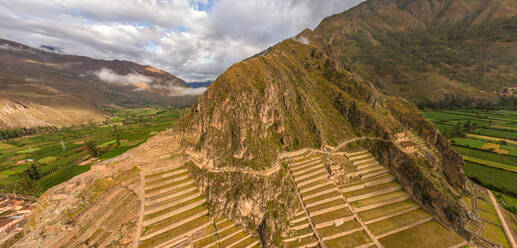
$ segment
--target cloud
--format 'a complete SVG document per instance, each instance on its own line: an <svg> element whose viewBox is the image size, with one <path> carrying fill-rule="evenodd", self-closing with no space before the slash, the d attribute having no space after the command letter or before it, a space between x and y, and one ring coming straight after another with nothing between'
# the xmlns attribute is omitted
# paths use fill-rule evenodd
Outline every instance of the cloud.
<svg viewBox="0 0 517 248"><path fill-rule="evenodd" d="M140 83L147 84L151 83L154 79L152 77L148 77L144 75L136 73L132 73L124 75L121 75L116 73L111 70L106 68L102 68L102 69L96 72L94 72L95 75L99 77L99 79L105 82L112 83L118 83L126 85L132 85Z"/></svg>
<svg viewBox="0 0 517 248"><path fill-rule="evenodd" d="M293 38L293 40L294 40L303 44L309 45L310 43L309 41L305 36L301 35L301 36Z"/></svg>
<svg viewBox="0 0 517 248"><path fill-rule="evenodd" d="M141 91L153 89L166 91L169 96L178 96L193 95L193 96L202 94L207 89L206 87L194 88L181 87L164 84L151 84L156 79L137 73L131 73L124 75L118 74L110 69L106 68L102 68L102 69L92 73L95 75L101 80L108 83L112 83L126 85L135 86L134 91Z"/></svg>
<svg viewBox="0 0 517 248"><path fill-rule="evenodd" d="M208 89L206 87L194 88L193 88L173 87L172 90L179 95L186 96L184 95L189 95L193 96L200 95Z"/></svg>
<svg viewBox="0 0 517 248"><path fill-rule="evenodd" d="M187 81L201 81L212 80L234 63L251 56L284 39L294 36L305 28L315 28L324 17L341 12L361 2L363 0L327 0L323 1L305 0L246 0L160 0L138 1L116 0L107 1L99 0L36 0L18 1L0 0L0 31L2 37L37 47L43 44L61 48L64 53L83 55L103 59L113 59L130 60L165 70Z"/></svg>

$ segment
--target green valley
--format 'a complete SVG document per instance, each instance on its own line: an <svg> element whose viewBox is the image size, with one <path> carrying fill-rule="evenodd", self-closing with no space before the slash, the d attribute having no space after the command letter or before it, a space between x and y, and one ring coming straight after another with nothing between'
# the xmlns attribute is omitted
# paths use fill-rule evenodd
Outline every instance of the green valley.
<svg viewBox="0 0 517 248"><path fill-rule="evenodd" d="M461 154L465 162L463 169L466 175L476 182L497 192L501 197L497 198L507 209L517 214L517 187L516 183L517 173L517 111L505 110L493 110L487 111L471 109L467 110L445 111L447 110L434 111L429 111L425 112L425 116L436 124L442 133L449 138L453 148Z"/></svg>
<svg viewBox="0 0 517 248"><path fill-rule="evenodd" d="M53 128L42 133L30 136L4 140L0 141L0 192L14 192L35 195L39 195L51 187L68 180L73 177L89 170L91 165L97 161L115 157L143 143L150 137L174 125L177 119L184 113L184 109L167 109L143 108L139 109L115 110L111 108L111 117L102 122L61 128Z"/></svg>

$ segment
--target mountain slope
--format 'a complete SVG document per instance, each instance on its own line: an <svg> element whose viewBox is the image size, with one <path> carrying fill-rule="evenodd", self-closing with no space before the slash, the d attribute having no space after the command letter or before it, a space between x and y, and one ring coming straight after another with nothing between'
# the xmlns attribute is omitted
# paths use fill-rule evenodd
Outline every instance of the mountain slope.
<svg viewBox="0 0 517 248"><path fill-rule="evenodd" d="M368 82L342 69L318 48L289 39L261 54L232 66L213 83L187 115L183 117L173 129L157 136L142 146L132 150L120 157L98 164L94 169L48 191L39 199L40 208L31 219L15 247L22 247L37 243L49 245L55 240L60 240L56 245L78 238L82 240L90 235L88 220L97 213L111 213L103 202L110 200L110 192L131 191L133 196L127 202L132 206L141 206L146 199L155 199L142 196L142 192L167 197L168 175L156 180L158 192L143 186L142 181L147 173L166 173L170 159L184 164L195 183L206 198L209 216L227 216L245 225L248 231L258 235L266 247L278 247L282 234L287 232L289 219L294 217L300 205L280 153L304 148L325 149L356 137L368 136L380 141L365 144L376 157L389 158L385 164L400 181L414 199L434 213L437 218L457 230L462 230L471 220L467 209L458 199L467 189L459 155L451 149L446 141L412 104L403 99L381 94ZM417 156L403 155L389 140L393 134L402 130L414 130L430 149ZM132 227L121 237L125 244L136 242L139 224L137 216L144 210L132 207L128 214L121 216L114 222L115 228ZM128 188L117 178L130 168L136 174L125 180L133 186ZM108 184L110 190L100 191L94 182L116 182ZM110 234L104 242L111 242L119 237ZM181 181L176 182L173 175L171 187L183 185ZM54 228L70 230L61 234L54 232ZM166 236L155 236L163 242ZM186 240L196 240L188 236ZM142 229L143 236L147 229Z"/></svg>
<svg viewBox="0 0 517 248"><path fill-rule="evenodd" d="M517 68L514 62L517 58L517 3L511 0L494 0L488 1L468 0L372 0L363 3L347 11L327 18L313 31L305 30L299 36L324 49L327 54L335 58L344 67L353 70L366 79L370 80L385 93L403 96L424 106L443 100L462 102L470 105L472 98L492 100L496 97L495 91L507 86L517 86Z"/></svg>
<svg viewBox="0 0 517 248"><path fill-rule="evenodd" d="M149 66L144 66L128 61L111 61L97 60L81 56L63 55L29 47L21 44L5 40L0 40L0 114L1 118L0 127L18 127L44 125L62 125L85 122L89 120L98 120L104 118L104 113L97 108L101 106L114 106L127 107L144 106L152 104L173 105L188 105L194 101L194 96L183 96L182 91L191 88L184 81L168 73Z"/></svg>
<svg viewBox="0 0 517 248"><path fill-rule="evenodd" d="M475 244L480 240L478 231L479 215L472 212L463 199L475 195L462 170L462 160L432 123L426 120L416 106L403 98L382 94L373 84L349 70L335 48L321 45L318 36L306 31L295 39L288 39L253 57L232 66L215 81L186 115L170 130L157 136L142 146L130 151L122 156L93 166L94 170L79 176L68 183L52 188L40 198L38 211L32 217L15 247L24 247L36 244L52 244L54 239L64 243L69 240L79 240L87 245L96 229L105 234L105 242L123 240L125 244L139 242L140 228L145 240L156 239L166 244L174 244L180 240L185 247L196 242L195 233L177 237L174 223L179 217L163 209L161 213L171 217L156 217L159 221L149 221L150 229L134 216L143 216L146 201L159 201L159 196L169 200L176 197L180 187L195 184L203 196L204 205L189 213L212 217L226 216L244 225L248 231L258 236L265 247L279 247L289 228L289 220L303 221L318 215L307 213L299 190L313 191L312 180L321 179L325 187L336 188L334 183L329 183L329 175L333 162L325 159L316 171L306 167L315 161L293 160L290 166L284 159L286 150L314 159L309 151L331 154L350 144L352 148L369 150L372 157L368 158L379 161L378 166L392 174L401 187L415 203L416 207L432 213L431 217ZM89 221L98 213L114 214L106 205L110 192L132 191L126 202L132 206L128 214L120 216L108 232L101 224L90 230ZM420 149L411 153L396 143L396 135L405 132L410 133ZM109 190L104 190L93 182L111 181ZM126 226L130 231L115 236L112 231ZM154 186L145 186L149 174L155 175ZM295 181L294 173L303 176L306 182ZM170 171L180 168L168 163L181 163L181 172ZM342 202L345 198L338 192L337 200ZM368 4L385 3L389 1L372 1ZM339 226L338 222L331 222L330 227ZM365 185L365 191L376 188ZM309 173L293 172L293 168ZM125 174L124 181L116 178ZM55 229L72 231L60 233ZM419 244L410 243L405 245L412 247ZM414 236L405 235L409 240Z"/></svg>
<svg viewBox="0 0 517 248"><path fill-rule="evenodd" d="M218 78L200 98L189 114L180 121L177 128L186 134L182 145L190 152L207 161L208 167L226 170L245 169L266 170L278 164L278 155L283 151L293 151L303 148L323 149L357 137L376 137L387 140L395 133L405 130L413 130L432 148L421 158L404 156L404 166L399 165L392 159L387 159L387 166L393 167L392 172L400 177L413 196L438 216L443 223L447 223L457 229L463 229L468 221L468 211L457 199L467 188L465 177L461 169L462 161L458 154L450 147L446 138L440 135L435 126L426 120L414 105L403 99L381 94L368 82L355 75L343 70L329 57L316 47L287 39L258 56L234 65ZM380 157L387 156L386 150L397 150L388 142L368 145L373 153ZM209 197L226 199L231 202L239 202L239 198L233 199L229 193L219 193ZM245 186L236 182L226 186L229 192ZM229 178L215 180L212 176L206 180L218 182L224 180L233 181ZM220 210L228 215L234 207ZM209 185L206 190L214 189L214 185ZM260 206L267 202L254 202Z"/></svg>

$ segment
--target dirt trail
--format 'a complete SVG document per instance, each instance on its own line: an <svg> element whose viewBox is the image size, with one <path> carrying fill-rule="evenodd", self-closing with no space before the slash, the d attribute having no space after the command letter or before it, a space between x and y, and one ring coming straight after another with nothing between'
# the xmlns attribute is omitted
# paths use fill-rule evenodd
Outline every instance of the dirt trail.
<svg viewBox="0 0 517 248"><path fill-rule="evenodd" d="M488 193L491 200L496 210L498 216L500 220L505 233L512 248L517 248L517 245L515 239L511 230L500 207L496 199L490 190L488 190Z"/></svg>

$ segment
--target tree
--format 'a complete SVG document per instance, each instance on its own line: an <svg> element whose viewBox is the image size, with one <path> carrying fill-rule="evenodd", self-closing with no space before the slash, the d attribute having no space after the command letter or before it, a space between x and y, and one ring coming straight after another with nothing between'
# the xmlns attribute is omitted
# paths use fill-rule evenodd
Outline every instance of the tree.
<svg viewBox="0 0 517 248"><path fill-rule="evenodd" d="M33 181L39 180L41 177L40 173L38 172L37 167L33 164L35 163L31 163L28 169L25 170L25 172L29 178Z"/></svg>
<svg viewBox="0 0 517 248"><path fill-rule="evenodd" d="M112 134L113 136L116 140L117 147L118 146L122 145L120 144L120 140L121 136L120 131L117 127L116 125L113 125Z"/></svg>
<svg viewBox="0 0 517 248"><path fill-rule="evenodd" d="M86 143L88 151L92 157L98 157L100 155L100 151L94 143L89 141L86 141Z"/></svg>

